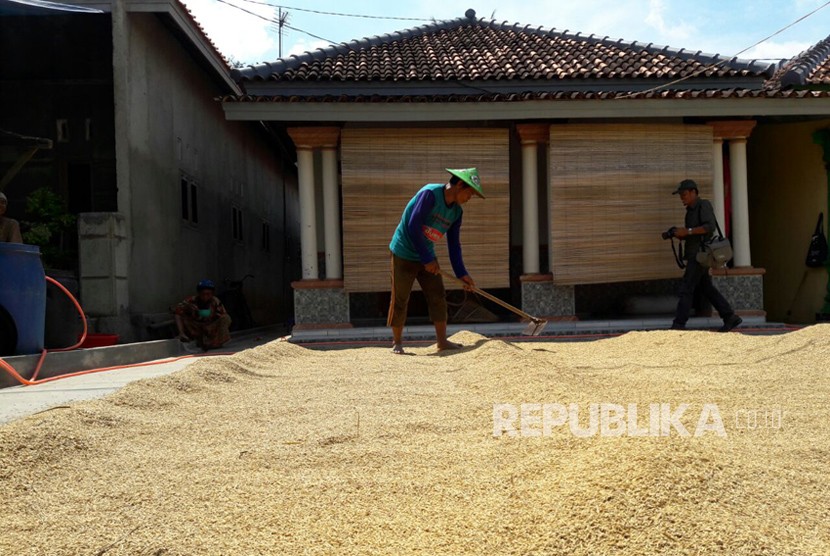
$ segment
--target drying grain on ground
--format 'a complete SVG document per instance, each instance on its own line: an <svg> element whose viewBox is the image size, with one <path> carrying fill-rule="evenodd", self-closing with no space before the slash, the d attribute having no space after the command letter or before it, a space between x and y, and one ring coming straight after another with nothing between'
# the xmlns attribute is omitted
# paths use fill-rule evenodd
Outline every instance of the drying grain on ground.
<svg viewBox="0 0 830 556"><path fill-rule="evenodd" d="M386 347L319 352L278 341L228 358L200 360L177 374L132 384L106 398L48 412L0 427L0 553L20 555L361 554L447 554L632 555L637 554L830 555L830 375L830 326L822 325L779 336L722 335L705 332L639 332L591 343L509 343L462 332L452 338L468 346L460 352L436 354L432 348L413 348L413 356L391 356ZM590 404L635 404L642 414L653 404L690 405L682 420L690 435L640 436L575 435L568 424L552 427L548 435L494 435L494 404L532 404L577 404L580 427L588 428ZM695 436L697 420L706 404L717 406L725 435L709 430ZM781 411L780 423L763 412L754 429L746 425L747 410Z"/></svg>

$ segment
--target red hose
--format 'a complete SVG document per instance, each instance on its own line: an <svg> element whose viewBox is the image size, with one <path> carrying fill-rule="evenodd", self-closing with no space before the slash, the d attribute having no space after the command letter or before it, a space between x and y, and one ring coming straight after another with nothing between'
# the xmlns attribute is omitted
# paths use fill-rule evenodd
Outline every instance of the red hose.
<svg viewBox="0 0 830 556"><path fill-rule="evenodd" d="M82 308L77 300L61 283L46 275L46 281L58 287L72 302L81 317L83 324L83 332L78 342L74 345L70 347L51 349L52 350L43 349L33 374L29 380L34 384L45 360L47 352L59 352L70 351L79 348L86 339L88 331L88 322Z"/></svg>
<svg viewBox="0 0 830 556"><path fill-rule="evenodd" d="M61 379L101 372L126 368L141 367L175 362L183 359L208 356L232 355L232 352L218 352L210 354L198 354L181 356L170 359L141 363L106 367L75 372L38 380L37 377L41 369L47 353L52 352L62 352L74 350L80 347L86 339L88 331L88 322L80 304L74 296L61 284L47 275L46 280L59 288L63 293L69 297L81 317L83 324L83 332L78 342L71 347L42 350L41 354L32 377L28 379L23 377L10 365L0 357L0 367L24 386L28 386L45 383Z"/></svg>
<svg viewBox="0 0 830 556"><path fill-rule="evenodd" d="M181 356L169 359L140 363L115 366L92 369L70 373L38 380L28 380L23 377L12 367L0 357L0 367L4 370L24 386L36 385L67 378L107 371L129 368L149 366L175 362L183 359L204 357L217 356L233 355L233 352L218 352L206 354L193 354Z"/></svg>
<svg viewBox="0 0 830 556"><path fill-rule="evenodd" d="M84 312L80 304L77 300L61 283L46 275L46 281L58 287L72 302L81 317L83 324L83 332L78 342L74 345L70 347L52 349L47 351L57 352L70 351L78 348L82 345L86 338L88 333L88 323Z"/></svg>

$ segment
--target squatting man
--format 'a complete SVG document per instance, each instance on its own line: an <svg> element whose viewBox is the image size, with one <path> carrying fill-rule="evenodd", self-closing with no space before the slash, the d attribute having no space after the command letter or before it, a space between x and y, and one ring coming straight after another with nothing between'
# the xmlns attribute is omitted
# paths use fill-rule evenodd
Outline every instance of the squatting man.
<svg viewBox="0 0 830 556"><path fill-rule="evenodd" d="M198 283L196 289L196 295L189 296L172 308L181 341L188 343L194 342L205 351L221 347L230 340L230 331L231 319L221 301L215 294L216 287L213 281L206 279Z"/></svg>

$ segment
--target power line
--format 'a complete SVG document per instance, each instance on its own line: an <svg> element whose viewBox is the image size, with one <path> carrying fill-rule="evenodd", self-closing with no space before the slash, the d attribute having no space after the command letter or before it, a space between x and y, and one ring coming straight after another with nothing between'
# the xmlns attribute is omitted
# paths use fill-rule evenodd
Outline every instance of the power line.
<svg viewBox="0 0 830 556"><path fill-rule="evenodd" d="M267 17L234 4L225 0L216 0L216 1L227 5L274 24L280 25L280 21L276 19ZM337 44L336 42L293 26L282 21L281 25L286 28L302 33L316 39L324 41L330 44ZM278 6L270 6L274 8Z"/></svg>
<svg viewBox="0 0 830 556"><path fill-rule="evenodd" d="M666 88L702 74L708 71L715 69L733 59L776 36L806 19L810 17L819 11L830 5L830 0L815 9L776 31L770 35L743 49L730 58L721 61L715 64L705 66L691 74L665 84L659 85L650 89L616 96L615 99L624 99L657 91Z"/></svg>
<svg viewBox="0 0 830 556"><path fill-rule="evenodd" d="M283 25L284 27L304 34L316 39L321 40L333 45L338 44L337 42L320 36L309 32L288 24L284 23Z"/></svg>
<svg viewBox="0 0 830 556"><path fill-rule="evenodd" d="M249 3L272 7L304 12L321 15L370 19L385 20L411 21L428 22L433 20L426 18L405 17L387 16L380 16L361 14L346 13L336 12L332 12L275 4L260 0L242 0Z"/></svg>
<svg viewBox="0 0 830 556"><path fill-rule="evenodd" d="M830 4L829 0L822 5L775 32L768 36L758 41L752 45L740 51L733 56L734 58L751 49L774 37L804 20L813 15Z"/></svg>

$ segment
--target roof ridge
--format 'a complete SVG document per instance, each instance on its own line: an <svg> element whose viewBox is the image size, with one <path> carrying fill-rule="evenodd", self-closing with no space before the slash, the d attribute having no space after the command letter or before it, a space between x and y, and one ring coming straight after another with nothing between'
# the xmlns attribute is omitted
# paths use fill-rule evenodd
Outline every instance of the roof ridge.
<svg viewBox="0 0 830 556"><path fill-rule="evenodd" d="M716 54L705 53L700 50L693 52L683 48L678 49L665 45L655 45L651 42L642 46L636 40L631 41L621 38L612 38L607 35L601 38L594 34L586 36L580 32L572 33L567 29L561 31L554 28L547 28L541 25L534 28L529 25L522 26L519 22L508 25L506 20L500 23L495 20L490 20L490 23L495 23L499 29L525 32L529 32L538 36L558 36L565 39L576 40L585 40L593 43L624 48L640 48L650 53L664 52L668 55L676 56L686 60L695 60L705 63L713 63L728 62L731 69L740 70L744 69L757 71L761 73L769 71L771 76L776 64L765 64L754 59L742 59L734 56L729 58ZM492 24L487 26L494 28Z"/></svg>
<svg viewBox="0 0 830 556"><path fill-rule="evenodd" d="M779 70L773 79L779 86L806 86L810 76L824 60L830 57L830 35L810 47L785 63Z"/></svg>
<svg viewBox="0 0 830 556"><path fill-rule="evenodd" d="M323 58L336 54L344 54L350 51L373 46L392 40L403 40L417 35L455 28L480 21L474 18L475 12L469 9L464 17L445 20L433 20L432 22L386 34L369 37L364 37L346 42L337 43L324 48L320 48L297 55L293 55L279 59L274 62L266 62L233 70L232 76L235 80L246 79L267 79L271 74L297 68L306 62L317 60L317 52L321 54ZM263 70L267 71L267 75L263 75ZM472 19L469 15L471 11L473 15Z"/></svg>

